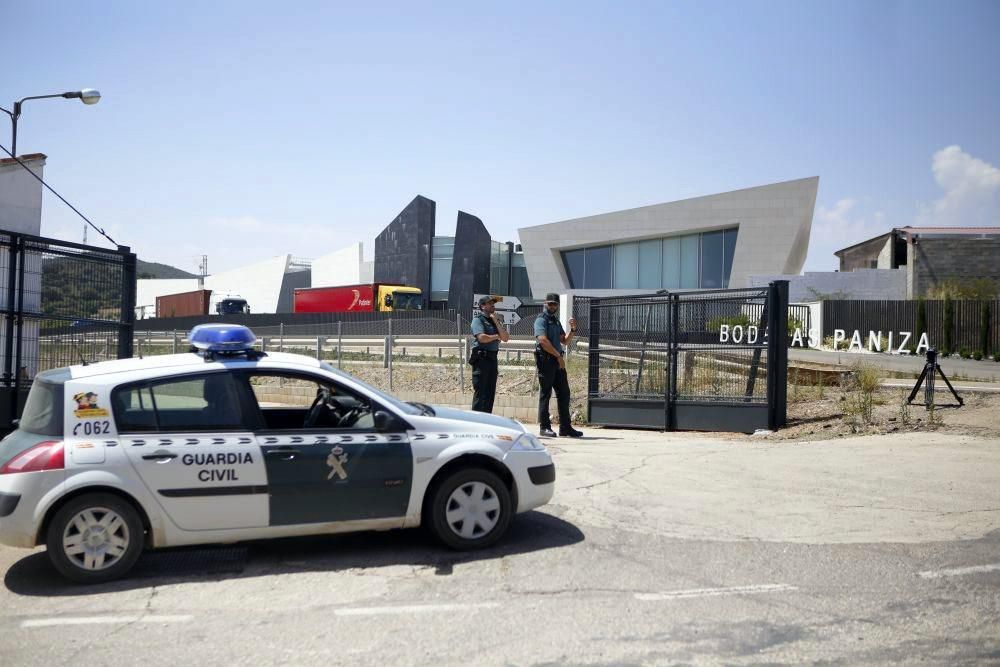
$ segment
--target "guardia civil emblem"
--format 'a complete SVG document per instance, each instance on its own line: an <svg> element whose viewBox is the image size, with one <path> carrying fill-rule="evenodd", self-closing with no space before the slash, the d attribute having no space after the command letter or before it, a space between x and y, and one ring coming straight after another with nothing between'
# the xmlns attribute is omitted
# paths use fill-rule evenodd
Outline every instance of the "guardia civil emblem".
<svg viewBox="0 0 1000 667"><path fill-rule="evenodd" d="M349 458L341 446L336 446L331 451L326 460L326 464L332 469L327 477L328 481L336 475L342 480L347 480L347 473L344 466Z"/></svg>

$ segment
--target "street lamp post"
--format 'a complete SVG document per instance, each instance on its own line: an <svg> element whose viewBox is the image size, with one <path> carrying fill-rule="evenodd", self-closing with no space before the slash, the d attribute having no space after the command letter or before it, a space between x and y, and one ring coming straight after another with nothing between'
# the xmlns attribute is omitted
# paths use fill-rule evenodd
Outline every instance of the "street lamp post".
<svg viewBox="0 0 1000 667"><path fill-rule="evenodd" d="M80 99L84 104L91 105L95 104L102 98L98 90L86 88L78 91L73 91L55 94L25 97L19 100L14 102L13 111L1 108L0 109L9 115L11 119L12 129L11 154L16 157L17 155L16 143L17 139L17 125L21 112L22 105L25 101L38 99L55 98L59 97L69 99Z"/></svg>

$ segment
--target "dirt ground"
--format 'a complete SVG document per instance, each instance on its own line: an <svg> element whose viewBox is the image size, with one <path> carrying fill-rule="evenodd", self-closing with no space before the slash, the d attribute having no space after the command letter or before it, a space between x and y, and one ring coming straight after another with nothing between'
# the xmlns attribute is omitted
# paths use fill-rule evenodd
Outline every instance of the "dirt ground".
<svg viewBox="0 0 1000 667"><path fill-rule="evenodd" d="M816 387L789 387L788 427L763 437L770 439L806 441L863 435L936 430L940 432L1000 438L1000 393L962 392L963 406L958 406L950 394L937 394L938 403L932 411L924 408L922 391L912 405L905 405L909 389L883 388L874 394L871 424L866 424L860 419L849 414L850 393L838 388L826 388L821 398ZM763 436L743 436L757 439Z"/></svg>
<svg viewBox="0 0 1000 667"><path fill-rule="evenodd" d="M950 394L938 392L934 412L924 409L922 392L912 405L904 406L909 389L883 388L873 393L871 423L850 414L852 401L858 395L840 387L796 386L788 386L788 427L766 435L731 434L734 439L762 439L806 441L877 434L936 430L942 432L1000 438L1000 393L963 392L964 406L957 406ZM459 385L457 365L413 365L399 364L393 370L393 389L398 392L420 388L431 394L455 392ZM533 367L526 365L520 368L501 367L497 395L536 395L537 384ZM587 369L583 363L571 364L569 375L572 398L571 410L576 424L582 424L586 413ZM388 372L380 366L345 366L345 370L378 387L388 391ZM464 378L465 390L471 392L470 368L466 365Z"/></svg>

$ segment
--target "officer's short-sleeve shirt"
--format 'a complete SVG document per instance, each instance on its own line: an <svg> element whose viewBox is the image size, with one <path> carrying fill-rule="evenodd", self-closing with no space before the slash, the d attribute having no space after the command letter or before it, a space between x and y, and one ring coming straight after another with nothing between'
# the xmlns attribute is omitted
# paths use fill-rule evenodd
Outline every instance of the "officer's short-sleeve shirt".
<svg viewBox="0 0 1000 667"><path fill-rule="evenodd" d="M537 340L538 336L545 335L554 348L561 354L563 350L561 339L565 332L558 318L559 317L551 317L542 312L536 319L534 323L534 334Z"/></svg>
<svg viewBox="0 0 1000 667"><path fill-rule="evenodd" d="M477 314L473 319L471 325L472 334L476 338L475 347L486 350L495 351L499 351L499 340L484 344L478 341L478 334L496 335L498 331L495 325L491 319Z"/></svg>

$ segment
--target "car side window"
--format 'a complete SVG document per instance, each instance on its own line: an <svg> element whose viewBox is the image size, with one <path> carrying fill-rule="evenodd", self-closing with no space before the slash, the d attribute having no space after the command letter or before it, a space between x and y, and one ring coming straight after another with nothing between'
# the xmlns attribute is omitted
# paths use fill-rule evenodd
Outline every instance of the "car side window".
<svg viewBox="0 0 1000 667"><path fill-rule="evenodd" d="M297 374L280 373L253 373L248 376L249 383L260 410L262 425L269 430L304 429L374 429L372 402L366 397L329 380Z"/></svg>
<svg viewBox="0 0 1000 667"><path fill-rule="evenodd" d="M215 373L152 382L116 390L113 400L119 432L166 432L239 430L246 429L241 400L241 391L237 380L229 373Z"/></svg>
<svg viewBox="0 0 1000 667"><path fill-rule="evenodd" d="M151 392L148 386L137 386L118 390L114 395L114 403L117 425L119 432L152 432L157 430L156 415Z"/></svg>

